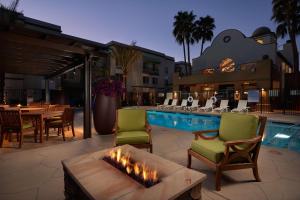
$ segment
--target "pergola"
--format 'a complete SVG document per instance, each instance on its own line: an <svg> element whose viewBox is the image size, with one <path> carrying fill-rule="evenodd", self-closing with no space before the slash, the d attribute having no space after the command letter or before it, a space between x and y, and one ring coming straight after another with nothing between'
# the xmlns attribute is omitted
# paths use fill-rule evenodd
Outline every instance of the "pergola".
<svg viewBox="0 0 300 200"><path fill-rule="evenodd" d="M103 44L68 35L62 33L60 26L29 18L19 14L17 18L13 22L8 25L4 22L0 22L0 72L5 73L24 74L42 76L45 78L45 86L46 102L50 100L49 83L49 79L63 74L75 68L84 67L84 85L85 90L84 95L84 138L88 138L91 137L91 65L93 64L92 60L98 57L103 57L107 58L107 47Z"/></svg>

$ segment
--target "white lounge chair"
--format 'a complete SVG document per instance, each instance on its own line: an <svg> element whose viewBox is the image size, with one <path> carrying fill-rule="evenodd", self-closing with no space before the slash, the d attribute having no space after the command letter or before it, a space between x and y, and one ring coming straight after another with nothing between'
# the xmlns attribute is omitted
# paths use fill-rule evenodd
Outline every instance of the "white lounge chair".
<svg viewBox="0 0 300 200"><path fill-rule="evenodd" d="M169 99L165 99L163 104L157 106L157 108L160 108L161 109L165 107L166 105L167 107L169 103Z"/></svg>
<svg viewBox="0 0 300 200"><path fill-rule="evenodd" d="M199 108L198 102L199 104L199 100L193 100L192 105L187 107L187 110L190 111L197 110L198 106Z"/></svg>
<svg viewBox="0 0 300 200"><path fill-rule="evenodd" d="M219 107L213 109L213 111L222 112L226 111L227 113L228 109L228 106L229 108L228 103L230 101L226 100L221 100L220 105Z"/></svg>
<svg viewBox="0 0 300 200"><path fill-rule="evenodd" d="M203 111L207 112L213 109L213 100L209 99L208 98L204 107L202 107L198 108L198 111Z"/></svg>
<svg viewBox="0 0 300 200"><path fill-rule="evenodd" d="M237 108L232 109L231 112L247 112L248 113L249 106L248 108L247 105L247 100L239 100Z"/></svg>
<svg viewBox="0 0 300 200"><path fill-rule="evenodd" d="M171 105L166 106L163 108L167 109L171 109L176 106L177 106L178 99L177 101L177 99L173 99Z"/></svg>
<svg viewBox="0 0 300 200"><path fill-rule="evenodd" d="M180 109L184 110L187 106L187 99L183 99L181 103L181 105L173 107L175 108L173 109Z"/></svg>

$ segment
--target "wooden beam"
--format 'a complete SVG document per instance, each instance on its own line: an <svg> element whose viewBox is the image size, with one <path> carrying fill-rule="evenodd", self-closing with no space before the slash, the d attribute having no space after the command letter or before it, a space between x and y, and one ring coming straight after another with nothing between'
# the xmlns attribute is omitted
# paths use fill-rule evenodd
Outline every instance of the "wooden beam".
<svg viewBox="0 0 300 200"><path fill-rule="evenodd" d="M91 138L91 108L92 110L91 103L91 60L87 55L85 59L84 72L84 79L85 77L84 84L85 82L84 89L84 131L83 136L84 134L84 139L89 138Z"/></svg>
<svg viewBox="0 0 300 200"><path fill-rule="evenodd" d="M77 61L69 65L54 72L55 73L47 74L49 75L45 77L49 79L54 77L57 76L58 76L62 74L66 73L66 71L68 71L77 66L81 65L83 61Z"/></svg>
<svg viewBox="0 0 300 200"><path fill-rule="evenodd" d="M13 33L11 32L0 32L0 40L3 41L8 41L17 42L20 44L27 45L31 45L47 49L53 49L62 51L67 52L69 52L81 54L85 54L85 52L83 49L76 47L63 44L56 43L49 41L32 37L27 36Z"/></svg>

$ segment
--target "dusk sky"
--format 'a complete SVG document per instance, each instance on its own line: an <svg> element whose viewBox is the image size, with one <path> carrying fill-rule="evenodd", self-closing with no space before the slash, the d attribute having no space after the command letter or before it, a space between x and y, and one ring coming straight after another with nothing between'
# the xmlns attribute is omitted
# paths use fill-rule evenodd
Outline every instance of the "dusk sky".
<svg viewBox="0 0 300 200"><path fill-rule="evenodd" d="M270 20L272 11L271 0L253 0L249 1L241 0L147 0L63 0L20 0L19 10L23 12L25 16L56 24L61 26L64 33L103 43L113 40L125 43L136 41L138 46L140 46L162 52L170 56L175 57L176 61L183 60L183 56L182 47L176 43L172 33L174 16L179 10L188 11L193 11L198 17L209 15L215 18L216 28L214 32L214 36L226 29L232 28L240 30L247 36L251 36L252 32L258 27L263 26L267 26L273 31L275 31L276 24ZM200 44L195 44L191 49L191 57L194 58L200 54ZM0 0L1 3L8 4L11 0ZM281 48L285 40L279 40L279 48ZM211 44L206 42L205 47ZM297 37L298 47L300 42Z"/></svg>

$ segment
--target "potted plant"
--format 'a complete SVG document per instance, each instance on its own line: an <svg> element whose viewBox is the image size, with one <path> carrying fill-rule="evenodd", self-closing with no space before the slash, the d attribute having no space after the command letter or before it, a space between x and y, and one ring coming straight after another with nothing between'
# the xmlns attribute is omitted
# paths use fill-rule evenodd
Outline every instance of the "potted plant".
<svg viewBox="0 0 300 200"><path fill-rule="evenodd" d="M93 93L94 100L93 111L94 127L98 134L104 135L105 134L109 134L113 133L113 131L116 115L116 110L118 106L118 100L122 95L124 91L124 89L123 85L121 81L113 80L105 78L98 81L94 84L92 93Z"/></svg>

